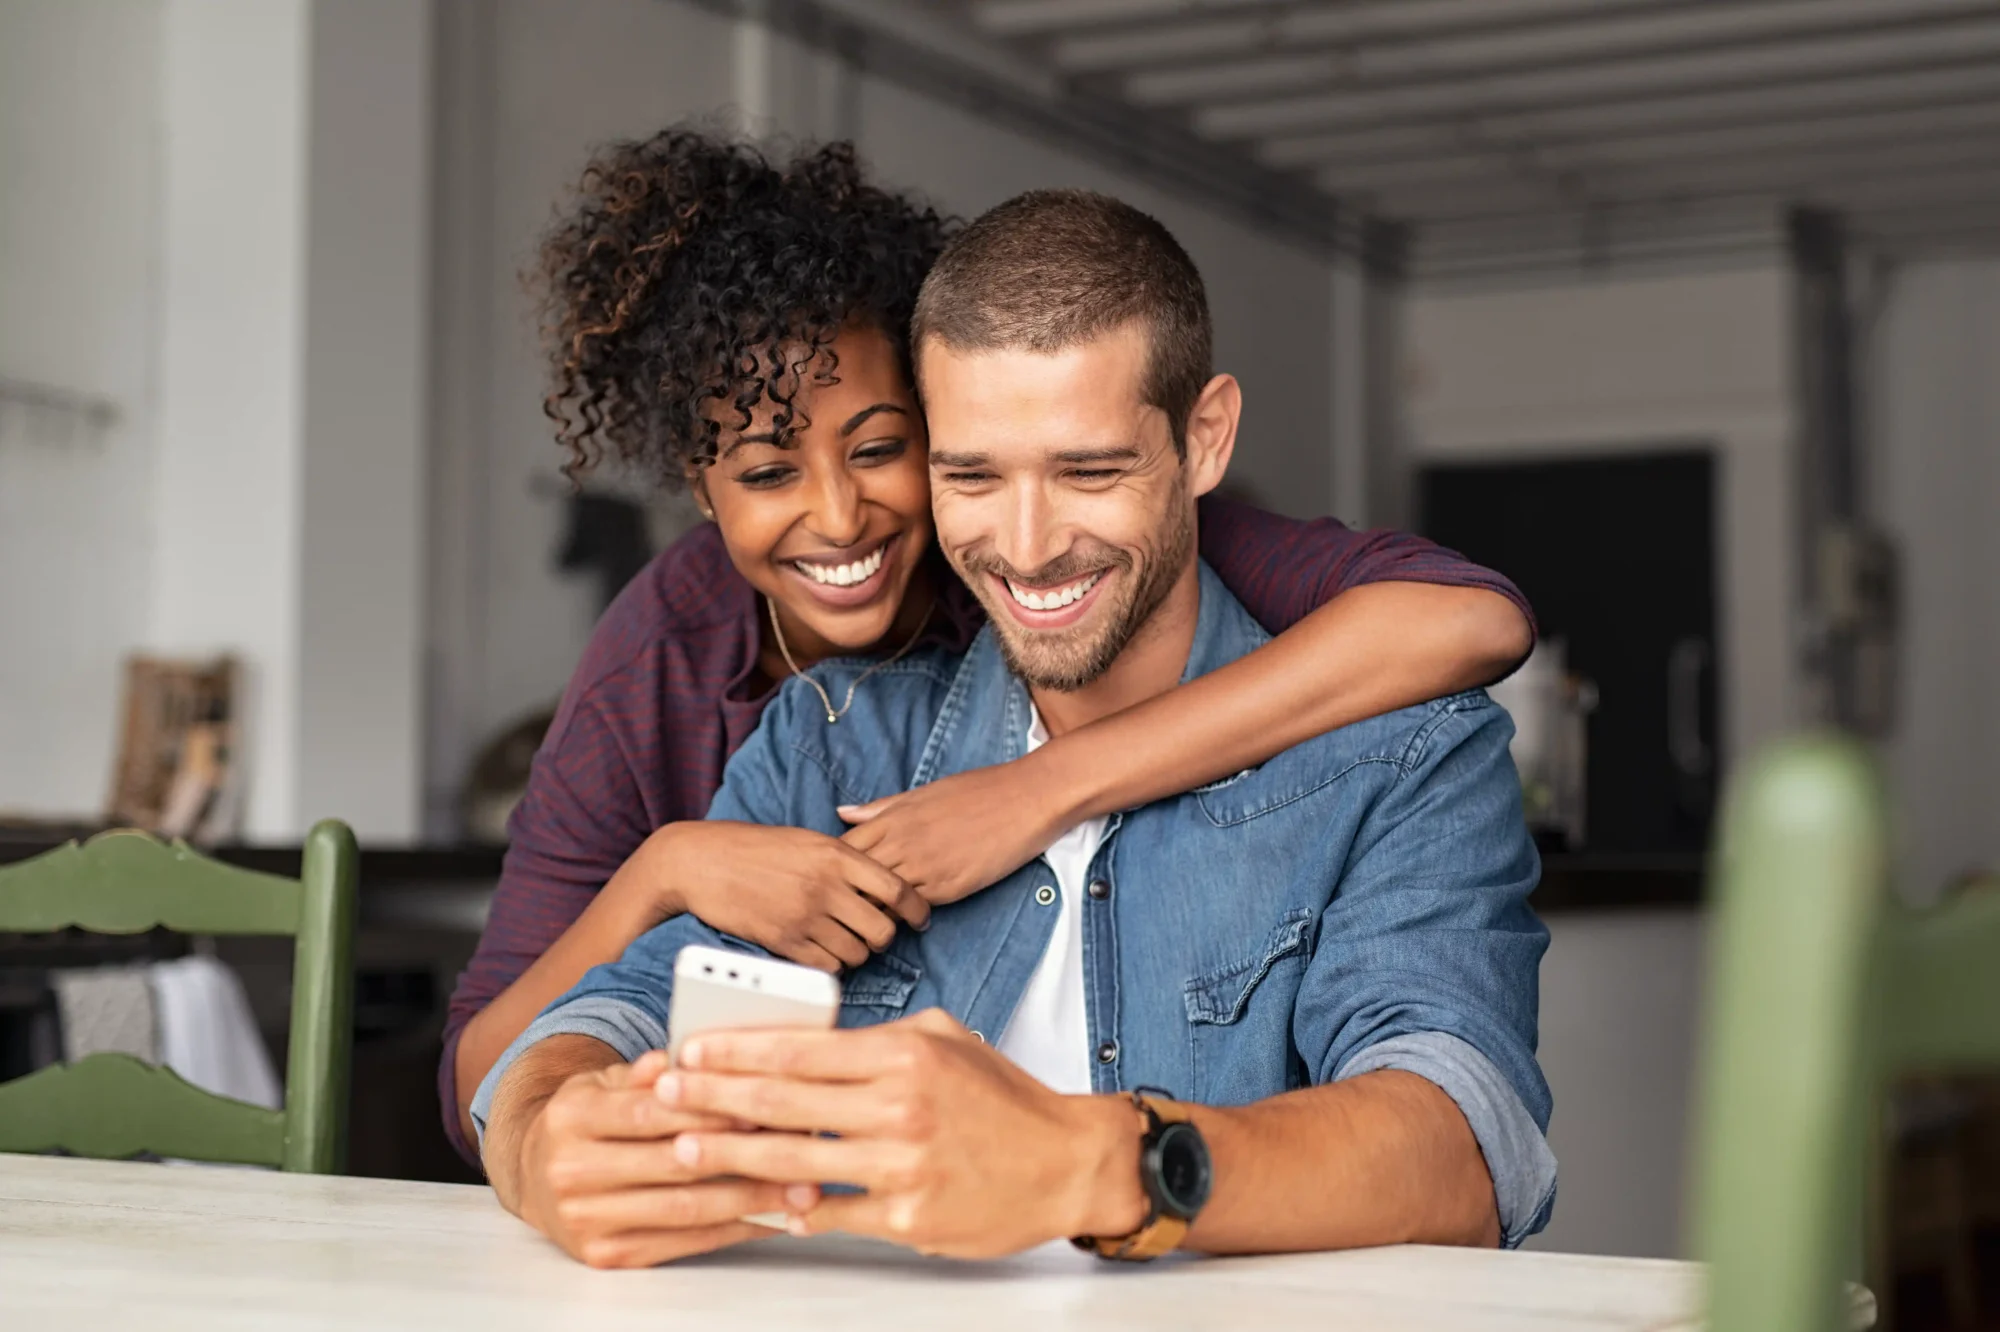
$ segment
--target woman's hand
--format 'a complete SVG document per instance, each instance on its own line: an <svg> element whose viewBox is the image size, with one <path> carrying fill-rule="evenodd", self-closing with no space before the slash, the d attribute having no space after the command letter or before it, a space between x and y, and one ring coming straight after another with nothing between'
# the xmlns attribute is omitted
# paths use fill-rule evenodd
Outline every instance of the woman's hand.
<svg viewBox="0 0 2000 1332"><path fill-rule="evenodd" d="M1012 762L957 774L866 805L840 807L839 815L853 825L841 840L897 876L931 904L940 905L968 897L1006 876L1046 850L1076 820L1059 787L1037 761L1038 752Z"/></svg>
<svg viewBox="0 0 2000 1332"><path fill-rule="evenodd" d="M921 930L928 925L930 904L904 880L844 841L808 830L722 821L669 824L656 832L644 851L646 880L672 888L658 890L664 903L695 915L715 929L761 945L783 958L831 972L860 965L894 939L898 918Z"/></svg>

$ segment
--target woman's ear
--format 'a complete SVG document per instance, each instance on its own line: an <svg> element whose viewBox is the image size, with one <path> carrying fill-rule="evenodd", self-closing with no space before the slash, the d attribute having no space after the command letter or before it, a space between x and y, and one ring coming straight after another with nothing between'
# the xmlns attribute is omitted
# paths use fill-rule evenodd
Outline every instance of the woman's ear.
<svg viewBox="0 0 2000 1332"><path fill-rule="evenodd" d="M712 521L716 518L706 484L705 470L691 467L688 471L688 483L689 489L703 518Z"/></svg>

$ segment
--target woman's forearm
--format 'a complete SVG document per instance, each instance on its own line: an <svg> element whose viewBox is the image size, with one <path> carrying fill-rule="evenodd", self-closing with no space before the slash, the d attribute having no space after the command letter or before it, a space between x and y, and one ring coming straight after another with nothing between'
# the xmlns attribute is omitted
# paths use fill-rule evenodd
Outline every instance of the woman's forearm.
<svg viewBox="0 0 2000 1332"><path fill-rule="evenodd" d="M1533 644L1526 616L1506 597L1484 589L1386 581L1357 587L1338 596L1256 651L1177 689L1055 739L1027 759L1067 798L1075 821L1133 807L1233 775L1309 739L1371 716L1491 682L1518 663Z"/></svg>
<svg viewBox="0 0 2000 1332"><path fill-rule="evenodd" d="M638 936L676 909L657 884L644 883L647 862L659 853L662 830L631 856L571 926L528 969L468 1022L460 1037L454 1064L458 1118L467 1143L476 1141L469 1111L474 1094L496 1060L545 1007L570 989L591 967L617 960Z"/></svg>

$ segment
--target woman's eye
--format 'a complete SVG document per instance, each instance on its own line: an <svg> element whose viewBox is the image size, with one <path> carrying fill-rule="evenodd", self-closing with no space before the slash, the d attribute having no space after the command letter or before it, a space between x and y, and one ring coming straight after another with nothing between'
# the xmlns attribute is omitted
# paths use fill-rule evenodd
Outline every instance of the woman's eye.
<svg viewBox="0 0 2000 1332"><path fill-rule="evenodd" d="M740 484L753 488L771 488L788 480L793 473L793 469L785 467L758 468L742 474L737 479Z"/></svg>
<svg viewBox="0 0 2000 1332"><path fill-rule="evenodd" d="M865 463L876 463L888 461L902 456L907 450L907 441L900 439L890 439L867 444L856 450L853 457L856 462Z"/></svg>

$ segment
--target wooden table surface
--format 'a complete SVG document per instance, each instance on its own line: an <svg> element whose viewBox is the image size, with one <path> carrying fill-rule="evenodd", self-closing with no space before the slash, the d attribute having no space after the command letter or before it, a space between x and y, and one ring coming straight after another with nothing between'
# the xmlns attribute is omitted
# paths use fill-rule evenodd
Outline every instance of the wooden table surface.
<svg viewBox="0 0 2000 1332"><path fill-rule="evenodd" d="M1163 1261L1146 1268L1112 1268L1056 1245L993 1264L950 1263L855 1239L768 1240L707 1258L640 1272L596 1272L573 1262L502 1210L484 1187L0 1155L0 1328L288 1329L368 1326L372 1329L670 1329L798 1328L818 1332L899 1332L912 1328L1107 1328L1348 1327L1390 1332L1692 1328L1699 1269L1668 1261L1406 1247L1324 1255Z"/></svg>

